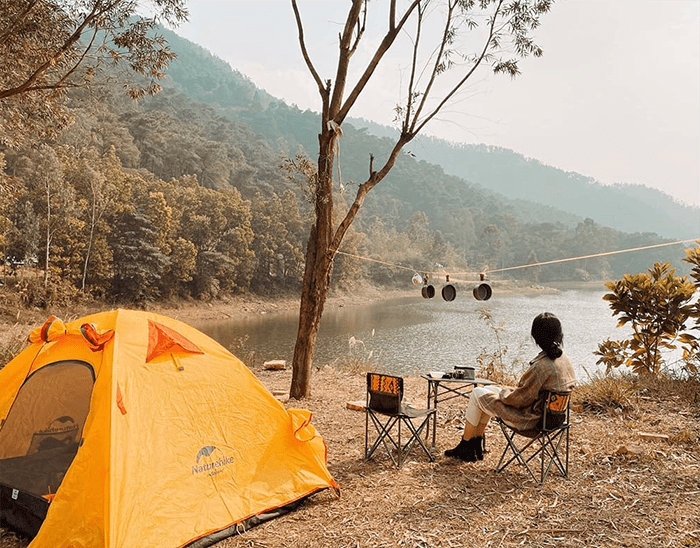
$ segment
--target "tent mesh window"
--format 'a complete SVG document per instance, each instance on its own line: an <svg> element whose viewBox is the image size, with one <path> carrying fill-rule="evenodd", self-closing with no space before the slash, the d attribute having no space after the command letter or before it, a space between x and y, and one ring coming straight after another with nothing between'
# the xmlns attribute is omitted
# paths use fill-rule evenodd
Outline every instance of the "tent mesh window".
<svg viewBox="0 0 700 548"><path fill-rule="evenodd" d="M95 378L92 366L85 362L69 360L58 362L42 367L28 377L19 390L11 408L0 430L0 491L2 495L2 517L15 526L30 533L39 526L45 515L51 495L57 491L77 452L87 416Z"/></svg>

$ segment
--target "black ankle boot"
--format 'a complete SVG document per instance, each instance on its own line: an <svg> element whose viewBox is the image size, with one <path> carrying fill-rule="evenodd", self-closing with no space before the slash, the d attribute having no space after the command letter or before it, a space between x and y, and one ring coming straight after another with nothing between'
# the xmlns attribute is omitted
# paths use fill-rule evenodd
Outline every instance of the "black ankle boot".
<svg viewBox="0 0 700 548"><path fill-rule="evenodd" d="M445 451L445 456L459 459L468 462L475 462L477 459L473 446L473 442L474 438L468 440L462 439L458 445L453 449Z"/></svg>
<svg viewBox="0 0 700 548"><path fill-rule="evenodd" d="M473 445L473 449L477 460L483 460L483 436L477 436L469 440Z"/></svg>

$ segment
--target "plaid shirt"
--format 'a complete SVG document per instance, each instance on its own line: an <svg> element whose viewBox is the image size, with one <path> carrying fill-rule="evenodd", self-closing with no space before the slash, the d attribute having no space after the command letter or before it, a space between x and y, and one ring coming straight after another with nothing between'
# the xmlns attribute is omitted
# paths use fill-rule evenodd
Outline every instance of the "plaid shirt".
<svg viewBox="0 0 700 548"><path fill-rule="evenodd" d="M504 388L498 393L492 392L480 396L478 402L480 408L491 415L500 417L506 423L519 430L533 429L543 413L542 403L539 397L540 390L548 390L560 392L567 392L572 390L576 383L575 373L569 358L565 354L552 361L543 350L530 362L530 366L520 379L517 388Z"/></svg>

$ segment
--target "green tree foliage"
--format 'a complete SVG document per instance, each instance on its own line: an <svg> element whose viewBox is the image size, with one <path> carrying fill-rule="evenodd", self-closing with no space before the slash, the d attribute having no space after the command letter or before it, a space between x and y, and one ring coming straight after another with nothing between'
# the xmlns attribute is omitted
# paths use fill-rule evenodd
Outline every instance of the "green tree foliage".
<svg viewBox="0 0 700 548"><path fill-rule="evenodd" d="M691 314L694 319L693 329L681 334L679 338L683 345L683 360L687 368L691 374L696 375L700 372L700 337L697 332L700 328L700 300L696 298L692 306L692 310ZM697 289L700 290L700 247L690 248L685 250L687 257L683 260L691 265L692 269L690 275L693 279ZM700 244L700 240L696 243Z"/></svg>
<svg viewBox="0 0 700 548"><path fill-rule="evenodd" d="M257 192L251 203L251 228L254 234L252 248L255 255L255 268L251 283L251 290L261 293L276 293L299 289L299 281L303 265L303 236L306 230L306 226L302 219L297 196L289 190L280 198L276 193L268 198Z"/></svg>
<svg viewBox="0 0 700 548"><path fill-rule="evenodd" d="M63 100L66 90L87 87L120 76L119 81L133 99L160 90L158 82L164 75L164 70L174 57L163 37L152 33L161 20L175 25L187 18L184 0L163 0L153 3L148 18L137 15L138 3L130 0L3 0L0 10L0 145L16 146L29 135L34 134L43 137L54 135L69 122L70 116Z"/></svg>
<svg viewBox="0 0 700 548"><path fill-rule="evenodd" d="M665 362L661 351L676 348L675 341L685 328L686 323L693 314L693 308L690 303L696 288L686 277L676 276L669 263L655 263L648 273L627 274L621 280L605 283L610 292L603 297L609 304L614 316L618 316L618 327L629 324L632 330L630 338L620 341L608 339L599 345L599 349L594 353L600 357L597 363L606 365L608 370L623 365L631 367L636 374L657 375Z"/></svg>
<svg viewBox="0 0 700 548"><path fill-rule="evenodd" d="M111 293L115 299L140 304L155 300L160 296L161 273L167 269L168 258L158 246L159 234L152 220L141 207L125 208L115 219L109 239L113 257L113 275Z"/></svg>
<svg viewBox="0 0 700 548"><path fill-rule="evenodd" d="M197 266L190 283L193 295L200 298L208 298L217 297L221 291L244 291L248 289L255 267L254 261L255 255L251 247L253 240L253 232L251 228L251 218L250 203L242 199L240 193L235 189L216 191L197 186L191 186L182 190L178 199L182 205L181 234L184 239L193 243L197 250L196 260Z"/></svg>
<svg viewBox="0 0 700 548"><path fill-rule="evenodd" d="M11 278L15 266L37 267L39 280L46 271L49 283L32 288L32 303L50 302L45 296L81 289L86 295L133 303L173 296L212 298L231 292L298 292L302 284L306 243L312 223L316 162L308 160L309 151L318 146L319 114L285 105L260 90L224 62L169 32L164 31L179 58L171 63L162 93L133 102L118 85L71 89L65 94L64 115L73 122L52 140L23 144L18 133L12 148L0 146L0 250L6 260L2 275ZM508 200L462 178L446 175L439 166L415 159L411 154L402 154L346 233L330 279L331 289L351 289L358 280L404 288L415 272L434 272L441 263L445 272L478 271L485 265L510 267L664 242L658 235L649 233L624 234L533 202ZM345 123L340 141L342 180L333 184L334 221L337 225L352 193L367 175L368 149L378 165L392 154L392 141L374 136L363 127ZM571 279L608 279L674 258L667 249L511 270L500 275L523 279L536 271L539 283ZM280 154L296 158L298 180L279 169ZM471 156L473 167L493 160L487 150L482 157ZM105 73L103 82L119 78ZM549 177L546 166L542 166L542 179Z"/></svg>
<svg viewBox="0 0 700 548"><path fill-rule="evenodd" d="M364 262L364 269L365 275L372 283L391 287L405 285L407 279L411 277L415 268L422 271L430 270L428 259L412 248L410 235L406 232L400 232L394 227L388 227L386 222L380 217L373 217L367 225L366 237L360 250L361 255L370 259ZM400 266L400 268L387 268L387 264Z"/></svg>

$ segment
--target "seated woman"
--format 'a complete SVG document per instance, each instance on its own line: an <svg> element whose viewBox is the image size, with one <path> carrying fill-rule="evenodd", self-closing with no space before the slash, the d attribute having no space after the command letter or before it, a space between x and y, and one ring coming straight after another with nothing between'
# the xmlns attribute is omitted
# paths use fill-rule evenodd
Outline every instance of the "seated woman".
<svg viewBox="0 0 700 548"><path fill-rule="evenodd" d="M455 448L445 451L446 456L470 462L483 459L482 445L485 428L491 416L497 416L507 424L519 430L534 428L543 414L542 402L539 396L541 390L564 392L572 390L576 383L575 373L569 358L562 351L563 335L560 321L555 315L546 312L538 315L532 322L531 336L542 351L530 362L530 366L520 379L517 388L476 387L471 394L466 413L466 422L462 439Z"/></svg>

